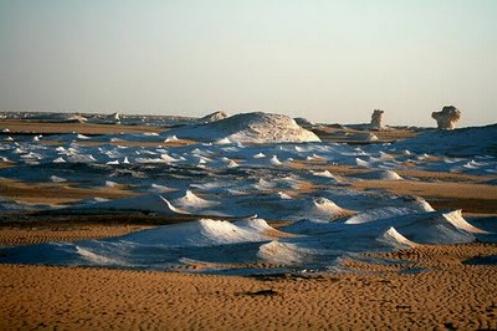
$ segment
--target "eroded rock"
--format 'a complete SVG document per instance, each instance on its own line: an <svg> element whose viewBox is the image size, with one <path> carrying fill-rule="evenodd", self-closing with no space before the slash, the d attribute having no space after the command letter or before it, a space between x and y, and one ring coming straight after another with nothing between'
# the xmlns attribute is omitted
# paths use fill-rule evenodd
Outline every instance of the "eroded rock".
<svg viewBox="0 0 497 331"><path fill-rule="evenodd" d="M438 129L449 130L453 130L456 126L456 122L461 118L461 113L455 106L449 105L451 106L444 106L441 112L433 112L431 117L437 121Z"/></svg>

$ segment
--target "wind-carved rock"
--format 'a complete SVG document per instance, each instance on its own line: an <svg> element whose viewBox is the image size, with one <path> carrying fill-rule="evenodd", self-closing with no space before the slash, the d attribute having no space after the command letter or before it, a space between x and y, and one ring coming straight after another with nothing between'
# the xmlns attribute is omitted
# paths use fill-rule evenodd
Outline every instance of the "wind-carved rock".
<svg viewBox="0 0 497 331"><path fill-rule="evenodd" d="M461 113L455 106L449 105L451 106L444 106L441 112L433 112L431 117L437 121L438 129L448 130L452 130L456 127L456 123L461 117Z"/></svg>
<svg viewBox="0 0 497 331"><path fill-rule="evenodd" d="M383 116L384 112L385 111L376 109L377 110L374 110L371 118L371 122L370 124L371 128L380 129L384 127L382 122L383 120Z"/></svg>

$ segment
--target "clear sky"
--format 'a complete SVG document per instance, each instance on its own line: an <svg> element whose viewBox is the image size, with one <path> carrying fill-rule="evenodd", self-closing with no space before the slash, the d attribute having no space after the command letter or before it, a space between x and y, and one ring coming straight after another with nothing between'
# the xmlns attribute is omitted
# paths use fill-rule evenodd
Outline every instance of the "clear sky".
<svg viewBox="0 0 497 331"><path fill-rule="evenodd" d="M305 117L314 121L352 123L368 121L373 108L384 109L386 122L392 124L435 125L429 116L444 105L453 104L463 111L462 126L497 122L497 0L371 0L367 1L215 0L140 1L0 0L0 110L76 111L170 114L198 116L218 109L232 113L258 110Z"/></svg>

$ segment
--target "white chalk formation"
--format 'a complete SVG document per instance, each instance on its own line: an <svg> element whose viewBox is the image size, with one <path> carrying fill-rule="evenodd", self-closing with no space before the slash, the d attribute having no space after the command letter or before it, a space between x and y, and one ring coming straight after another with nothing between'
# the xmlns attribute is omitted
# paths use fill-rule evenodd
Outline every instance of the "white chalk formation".
<svg viewBox="0 0 497 331"><path fill-rule="evenodd" d="M449 105L451 106L444 106L441 112L433 112L431 117L437 121L438 129L447 130L453 130L456 126L456 122L461 118L461 113L455 106Z"/></svg>
<svg viewBox="0 0 497 331"><path fill-rule="evenodd" d="M227 139L233 143L267 143L290 142L318 142L321 140L313 132L302 128L291 118L285 115L257 112L252 113L245 113L239 114L220 120L214 122L191 126L187 126L167 131L169 135L173 134L180 138L184 138L207 141L217 141Z"/></svg>
<svg viewBox="0 0 497 331"><path fill-rule="evenodd" d="M383 122L383 117L384 111L382 110L375 109L372 114L370 126L375 129L380 129L384 127Z"/></svg>

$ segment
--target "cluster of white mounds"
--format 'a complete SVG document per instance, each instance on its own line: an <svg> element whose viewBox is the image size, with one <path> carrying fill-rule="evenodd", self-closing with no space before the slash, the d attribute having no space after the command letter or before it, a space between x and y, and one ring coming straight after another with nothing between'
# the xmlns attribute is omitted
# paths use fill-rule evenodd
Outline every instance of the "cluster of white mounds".
<svg viewBox="0 0 497 331"><path fill-rule="evenodd" d="M313 132L306 130L301 127L291 118L285 115L265 113L261 112L256 112L252 113L245 113L239 114L213 122L201 125L195 125L172 129L167 134L173 134L179 137L212 142L225 138L234 143L238 142L245 143L266 143L289 142L319 142L320 140Z"/></svg>
<svg viewBox="0 0 497 331"><path fill-rule="evenodd" d="M418 153L430 153L440 155L440 154L456 156L483 155L497 155L497 124L481 127L473 127L450 130L440 130L423 132L412 138L397 142L393 146L400 149L406 149Z"/></svg>
<svg viewBox="0 0 497 331"><path fill-rule="evenodd" d="M345 224L361 224L374 222L379 220L384 219L411 214L427 212L433 212L434 210L428 202L421 198L417 198L412 201L409 201L406 206L400 207L388 207L372 209L365 212L360 213L349 218L345 222Z"/></svg>
<svg viewBox="0 0 497 331"><path fill-rule="evenodd" d="M139 244L169 246L175 247L196 246L207 246L222 245L249 242L269 241L273 238L267 234L268 230L272 229L263 219L256 219L246 220L240 223L234 223L222 220L200 219L199 221L189 222L174 225L164 226L131 234L122 238L125 241Z"/></svg>
<svg viewBox="0 0 497 331"><path fill-rule="evenodd" d="M395 227L400 234L416 243L427 244L444 244L467 243L475 240L474 233L483 233L483 231L469 224L462 216L459 211L445 213L433 212L429 213L400 216L397 220L393 220L391 225Z"/></svg>

